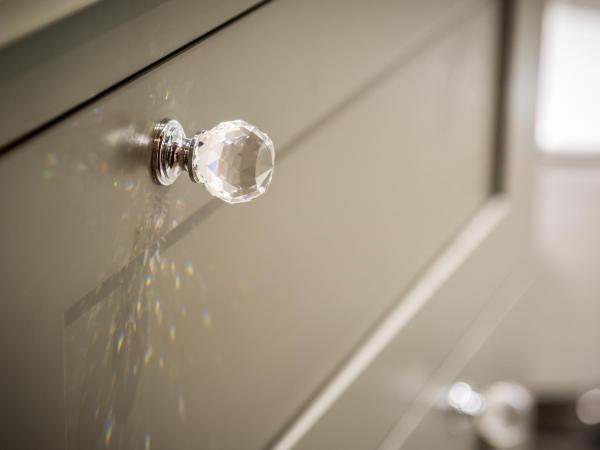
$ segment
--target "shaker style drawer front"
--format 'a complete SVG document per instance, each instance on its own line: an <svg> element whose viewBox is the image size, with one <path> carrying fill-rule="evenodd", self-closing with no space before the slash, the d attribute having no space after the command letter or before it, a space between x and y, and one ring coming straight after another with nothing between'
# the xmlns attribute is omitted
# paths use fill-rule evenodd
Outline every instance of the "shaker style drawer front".
<svg viewBox="0 0 600 450"><path fill-rule="evenodd" d="M1 205L12 212L1 223L6 300L2 304L3 353L14 354L10 342L22 343L1 393L9 405L29 403L29 423L45 422L44 429L28 437L74 448L172 448L205 447L258 449L267 446L416 277L490 195L497 51L495 2L450 4L446 1L355 3L332 0L317 2L274 1L1 157ZM165 117L177 117L189 134L223 120L244 119L261 127L274 141L277 155L273 182L268 193L253 203L229 206L212 197L201 187L180 179L169 187L154 185L149 171L152 126Z"/></svg>
<svg viewBox="0 0 600 450"><path fill-rule="evenodd" d="M278 439L274 448L278 450L335 448L354 449L376 448L382 450L414 449L521 448L528 437L533 402L528 386L526 362L535 349L528 339L532 324L539 313L540 305L526 301L535 273L528 252L522 249L528 243L528 159L533 150L533 119L542 1L488 4L488 9L460 32L479 43L494 27L490 18L496 15L500 33L496 35L500 45L499 82L500 89L498 135L503 158L502 170L501 191L491 198L415 280L366 338L355 349ZM471 427L467 434L460 434L466 418ZM490 335L490 341L479 351Z"/></svg>

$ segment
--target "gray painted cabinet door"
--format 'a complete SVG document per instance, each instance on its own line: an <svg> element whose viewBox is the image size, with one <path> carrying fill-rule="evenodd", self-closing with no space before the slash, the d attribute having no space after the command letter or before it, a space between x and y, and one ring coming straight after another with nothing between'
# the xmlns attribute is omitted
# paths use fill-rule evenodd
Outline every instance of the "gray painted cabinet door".
<svg viewBox="0 0 600 450"><path fill-rule="evenodd" d="M376 448L433 378L437 368L510 273L523 265L528 185L527 181L535 71L535 29L526 27L537 10L533 1L511 10L500 1L283 1L269 2L21 143L0 157L3 296L0 306L1 348L5 363L0 393L4 406L1 448L148 449ZM155 124L166 117L177 118L189 133L240 117L267 131L277 146L274 181L266 195L246 205L226 205L183 178L170 187L156 186L149 175L150 137ZM511 292L527 282L520 277Z"/></svg>

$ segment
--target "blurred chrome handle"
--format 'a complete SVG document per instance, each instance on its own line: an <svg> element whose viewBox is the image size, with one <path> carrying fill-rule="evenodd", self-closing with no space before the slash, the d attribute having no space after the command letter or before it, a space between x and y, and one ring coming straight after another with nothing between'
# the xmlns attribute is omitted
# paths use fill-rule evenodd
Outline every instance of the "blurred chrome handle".
<svg viewBox="0 0 600 450"><path fill-rule="evenodd" d="M449 389L446 398L447 408L453 413L469 417L474 430L482 440L494 448L506 449L515 447L527 441L531 434L533 403L532 397L528 390L518 383L503 381L491 384L479 392L475 391L467 383L461 382L454 383Z"/></svg>
<svg viewBox="0 0 600 450"><path fill-rule="evenodd" d="M179 121L166 119L155 125L152 146L151 170L155 182L161 185L171 185L182 172L186 171L194 183L203 183L210 194L230 203L238 203L250 201L264 193L270 184L274 165L274 146L267 134L242 120L223 122L208 130L200 130L190 138L186 137Z"/></svg>

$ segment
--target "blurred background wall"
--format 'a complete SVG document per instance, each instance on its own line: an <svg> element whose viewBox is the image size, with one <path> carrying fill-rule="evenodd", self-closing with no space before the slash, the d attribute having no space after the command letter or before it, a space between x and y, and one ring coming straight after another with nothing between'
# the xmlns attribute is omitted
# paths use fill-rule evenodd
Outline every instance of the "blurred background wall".
<svg viewBox="0 0 600 450"><path fill-rule="evenodd" d="M530 372L537 391L570 394L600 387L600 279L600 115L597 110L600 105L600 1L551 1L547 3L544 19L536 127L537 154L535 168L532 231L534 256L538 264L539 281L531 292L534 307L530 324L533 349Z"/></svg>

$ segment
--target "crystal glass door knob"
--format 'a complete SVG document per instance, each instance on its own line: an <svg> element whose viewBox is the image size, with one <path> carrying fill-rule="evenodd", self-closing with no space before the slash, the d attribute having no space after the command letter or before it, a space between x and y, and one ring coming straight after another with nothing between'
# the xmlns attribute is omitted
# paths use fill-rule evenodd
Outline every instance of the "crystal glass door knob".
<svg viewBox="0 0 600 450"><path fill-rule="evenodd" d="M510 381L499 381L488 386L479 392L472 389L470 385L464 382L456 382L448 389L445 408L453 415L457 414L471 419L473 430L490 448L508 449L520 446L530 438L532 427L532 420L534 401L530 392L520 384Z"/></svg>
<svg viewBox="0 0 600 450"><path fill-rule="evenodd" d="M154 131L151 167L154 180L161 185L171 185L183 171L187 171L192 181L196 183L203 183L210 194L229 203L238 203L250 201L264 193L271 182L274 166L274 146L268 135L252 125L242 120L222 122L211 129L198 131L191 138L187 138L180 123L175 120L167 119L157 124Z"/></svg>

